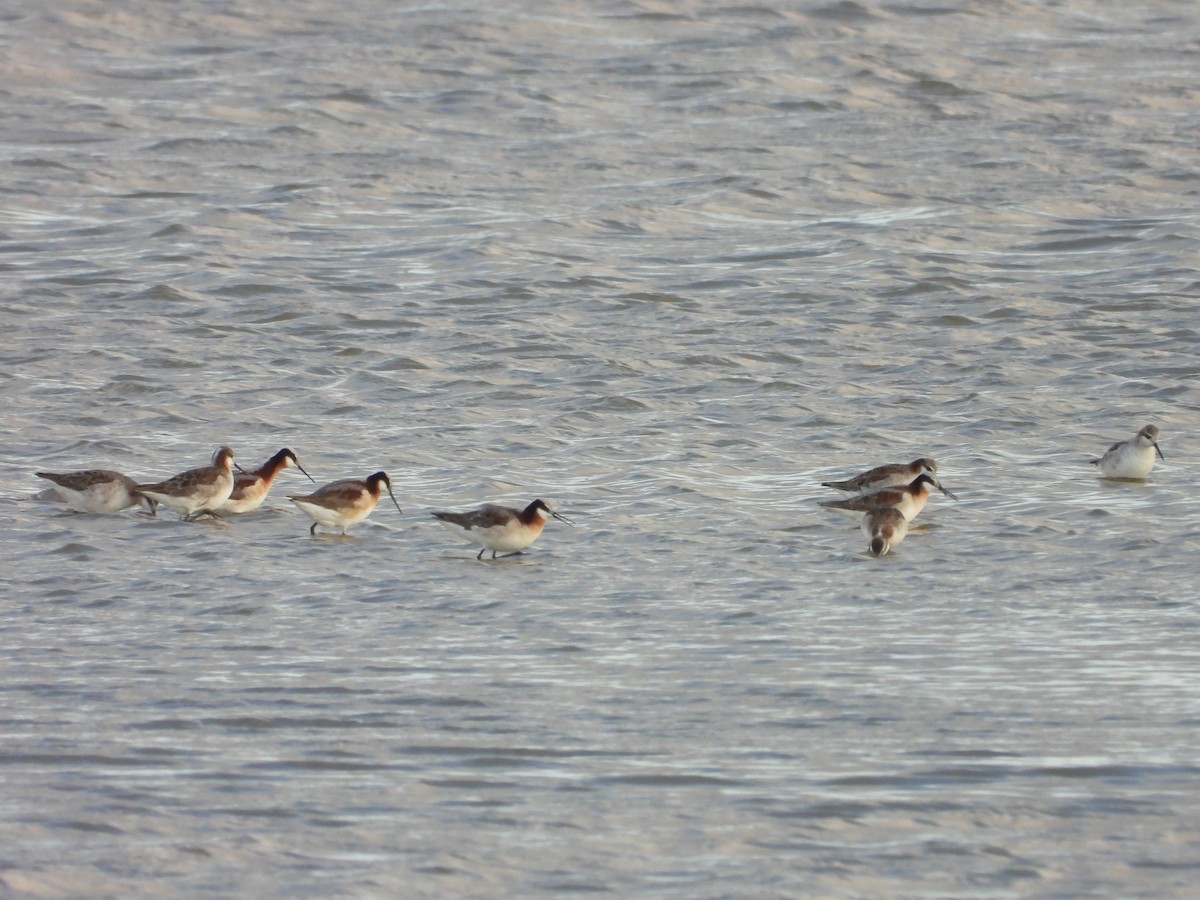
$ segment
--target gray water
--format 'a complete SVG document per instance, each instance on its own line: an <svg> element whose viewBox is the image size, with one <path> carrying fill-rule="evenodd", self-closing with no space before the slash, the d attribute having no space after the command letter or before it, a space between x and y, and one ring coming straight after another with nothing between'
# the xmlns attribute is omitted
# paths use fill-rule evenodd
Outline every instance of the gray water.
<svg viewBox="0 0 1200 900"><path fill-rule="evenodd" d="M720 3L539 0L439 3L13 1L1 13L4 181L0 184L0 402L7 436L0 459L0 892L7 896L170 897L1190 897L1200 876L1197 432L1200 9L1190 2ZM318 483L387 470L404 513L384 502L347 537L318 535L285 497L312 487L294 468L282 473L263 510L234 521L185 523L169 513L79 516L39 499L36 471L108 467L151 481L203 463L226 442L247 467L291 446ZM871 559L855 519L818 507L822 480L928 454L959 501L936 495L892 557ZM429 510L538 497L567 512L523 555L490 562L431 519ZM1166 456L1145 484L1101 482L1086 460L1152 422Z"/></svg>

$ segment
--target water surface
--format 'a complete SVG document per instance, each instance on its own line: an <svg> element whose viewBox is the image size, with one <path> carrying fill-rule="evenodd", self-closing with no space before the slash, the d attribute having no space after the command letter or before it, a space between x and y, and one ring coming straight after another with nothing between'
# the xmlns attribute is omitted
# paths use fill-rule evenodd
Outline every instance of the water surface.
<svg viewBox="0 0 1200 900"><path fill-rule="evenodd" d="M1182 3L487 3L14 3L3 14L4 90L0 395L8 436L0 462L1 886L15 896L459 896L870 897L1191 896L1200 852L1196 471L1197 11ZM285 497L312 486L288 469L261 511L225 524L72 513L38 500L36 471L108 467L151 481L203 463L224 443L249 467L290 446L318 482L388 471L404 514L385 503L348 537L316 536ZM855 519L819 508L822 480L929 454L960 502L936 495L893 557L870 559ZM524 556L487 562L428 517L431 509L537 497L568 511ZM1086 460L1153 421L1166 456L1145 484L1100 482Z"/></svg>

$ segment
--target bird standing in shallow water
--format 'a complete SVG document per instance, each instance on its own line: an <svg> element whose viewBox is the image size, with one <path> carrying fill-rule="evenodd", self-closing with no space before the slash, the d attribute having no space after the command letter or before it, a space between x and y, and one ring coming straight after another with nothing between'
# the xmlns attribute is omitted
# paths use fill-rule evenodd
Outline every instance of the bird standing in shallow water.
<svg viewBox="0 0 1200 900"><path fill-rule="evenodd" d="M234 454L229 447L221 447L213 454L212 465L185 471L162 482L136 485L139 492L177 512L186 520L192 520L206 513L214 513L229 496L233 486L232 462Z"/></svg>
<svg viewBox="0 0 1200 900"><path fill-rule="evenodd" d="M112 470L95 469L62 474L45 472L37 472L36 476L52 482L55 486L52 491L75 511L87 513L106 513L119 511L134 505L142 505L152 516L155 512L157 502L138 491L136 483L129 477Z"/></svg>
<svg viewBox="0 0 1200 900"><path fill-rule="evenodd" d="M1155 453L1160 458L1165 459L1157 442L1159 431L1155 425L1146 425L1132 439L1115 443L1100 458L1089 461L1097 466L1102 476L1107 478L1141 480L1147 477L1155 464Z"/></svg>
<svg viewBox="0 0 1200 900"><path fill-rule="evenodd" d="M846 499L820 502L823 507L854 511L867 512L877 507L896 507L907 521L911 521L923 508L928 498L931 486L936 487L952 499L958 499L953 493L943 487L934 476L926 474L920 474L910 484L883 488Z"/></svg>
<svg viewBox="0 0 1200 900"><path fill-rule="evenodd" d="M228 499L223 503L219 511L225 514L243 514L257 509L264 502L275 477L284 469L290 466L295 466L311 481L315 482L300 463L294 451L288 448L282 448L259 468L249 472L241 472L235 475L233 488Z"/></svg>
<svg viewBox="0 0 1200 900"><path fill-rule="evenodd" d="M318 525L341 529L342 535L346 534L349 527L366 519L375 507L385 486L398 511L402 512L394 496L389 478L385 472L378 471L363 480L346 479L329 483L311 494L290 496L290 500L314 520L309 533L315 535Z"/></svg>
<svg viewBox="0 0 1200 900"><path fill-rule="evenodd" d="M481 560L486 549L492 551L492 559L496 558L498 552L514 554L524 550L541 534L547 520L552 517L570 525L574 524L562 515L552 510L541 499L536 499L522 510L488 503L468 512L434 511L433 516L466 539L483 546L476 558Z"/></svg>
<svg viewBox="0 0 1200 900"><path fill-rule="evenodd" d="M921 473L936 477L937 467L936 461L930 458L919 458L908 464L891 464L879 466L846 480L840 481L823 482L822 486L830 487L838 490L861 493L895 485L908 484Z"/></svg>
<svg viewBox="0 0 1200 900"><path fill-rule="evenodd" d="M885 555L897 546L908 535L908 522L897 507L877 507L867 512L860 526L869 540L869 550L876 558Z"/></svg>

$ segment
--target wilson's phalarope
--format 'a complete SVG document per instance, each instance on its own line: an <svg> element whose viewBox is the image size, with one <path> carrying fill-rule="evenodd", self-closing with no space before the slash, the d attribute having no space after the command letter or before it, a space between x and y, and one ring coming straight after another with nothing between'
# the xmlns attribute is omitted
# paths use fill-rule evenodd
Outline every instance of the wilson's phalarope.
<svg viewBox="0 0 1200 900"><path fill-rule="evenodd" d="M541 499L536 499L522 510L488 503L468 512L434 511L433 516L471 542L483 545L476 558L481 560L486 549L492 551L492 559L496 558L497 552L518 553L530 545L541 533L547 520L552 517L570 525L574 525L566 517L550 509Z"/></svg>
<svg viewBox="0 0 1200 900"><path fill-rule="evenodd" d="M233 451L227 447L221 447L214 453L211 465L186 471L161 482L137 485L137 491L177 512L185 519L193 519L205 513L214 513L229 496L234 482L232 470Z"/></svg>
<svg viewBox="0 0 1200 900"><path fill-rule="evenodd" d="M866 512L861 524L862 530L869 540L869 552L878 558L888 553L904 540L908 533L908 521L898 507L877 507Z"/></svg>
<svg viewBox="0 0 1200 900"><path fill-rule="evenodd" d="M349 527L366 519L375 507L385 486L398 511L402 511L392 492L390 480L385 472L380 471L372 474L364 480L346 479L333 482L323 486L311 494L290 496L291 501L314 520L309 532L315 536L318 525L341 529L343 536Z"/></svg>
<svg viewBox="0 0 1200 900"><path fill-rule="evenodd" d="M241 514L255 510L263 503L275 478L281 471L289 466L295 466L312 481L316 483L300 463L294 451L285 447L276 453L259 468L249 472L242 472L235 475L233 488L228 499L221 506L219 512L229 514Z"/></svg>
<svg viewBox="0 0 1200 900"><path fill-rule="evenodd" d="M928 498L930 486L934 486L953 499L958 499L953 493L943 487L934 476L922 473L909 484L883 488L847 499L819 502L822 507L846 510L866 512L878 507L896 507L907 521L911 521L923 508Z"/></svg>
<svg viewBox="0 0 1200 900"><path fill-rule="evenodd" d="M136 481L116 471L95 469L62 474L45 472L36 473L37 477L48 480L54 484L53 492L74 510L86 513L106 513L119 511L134 505L142 505L152 516L155 512L156 501L138 491Z"/></svg>
<svg viewBox="0 0 1200 900"><path fill-rule="evenodd" d="M1165 459L1157 442L1159 431L1155 425L1146 425L1132 439L1115 443L1107 450L1101 458L1090 460L1091 464L1096 465L1103 476L1107 478L1140 480L1146 478L1154 466L1156 451L1159 458Z"/></svg>
<svg viewBox="0 0 1200 900"><path fill-rule="evenodd" d="M909 484L917 475L926 474L936 477L937 463L932 458L919 458L908 464L892 464L879 466L849 479L841 481L822 482L822 485L843 491L860 493L894 485Z"/></svg>

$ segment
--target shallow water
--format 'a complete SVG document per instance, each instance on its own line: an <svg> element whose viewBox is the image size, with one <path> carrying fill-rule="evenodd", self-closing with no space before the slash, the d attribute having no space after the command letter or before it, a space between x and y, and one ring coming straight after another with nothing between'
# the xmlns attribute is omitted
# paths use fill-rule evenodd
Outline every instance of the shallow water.
<svg viewBox="0 0 1200 900"><path fill-rule="evenodd" d="M1180 3L767 4L505 2L488 4L78 3L15 3L3 15L6 171L0 215L0 397L10 438L1 457L0 784L0 885L15 896L473 896L869 897L1190 896L1198 873L1200 672L1195 560L1200 538L1189 438L1197 429L1195 78L1200 12ZM203 464L225 442L248 467L289 445L318 483L387 470L404 513L385 502L348 537L313 536L286 497L312 485L287 469L262 510L231 522L179 523L172 514L81 516L32 497L45 485L32 473L107 466L147 480ZM959 503L936 494L895 555L871 559L855 518L819 508L822 480L930 454ZM524 556L482 562L427 512L542 496L566 511ZM1086 461L1153 421L1166 456L1145 484L1100 481Z"/></svg>

